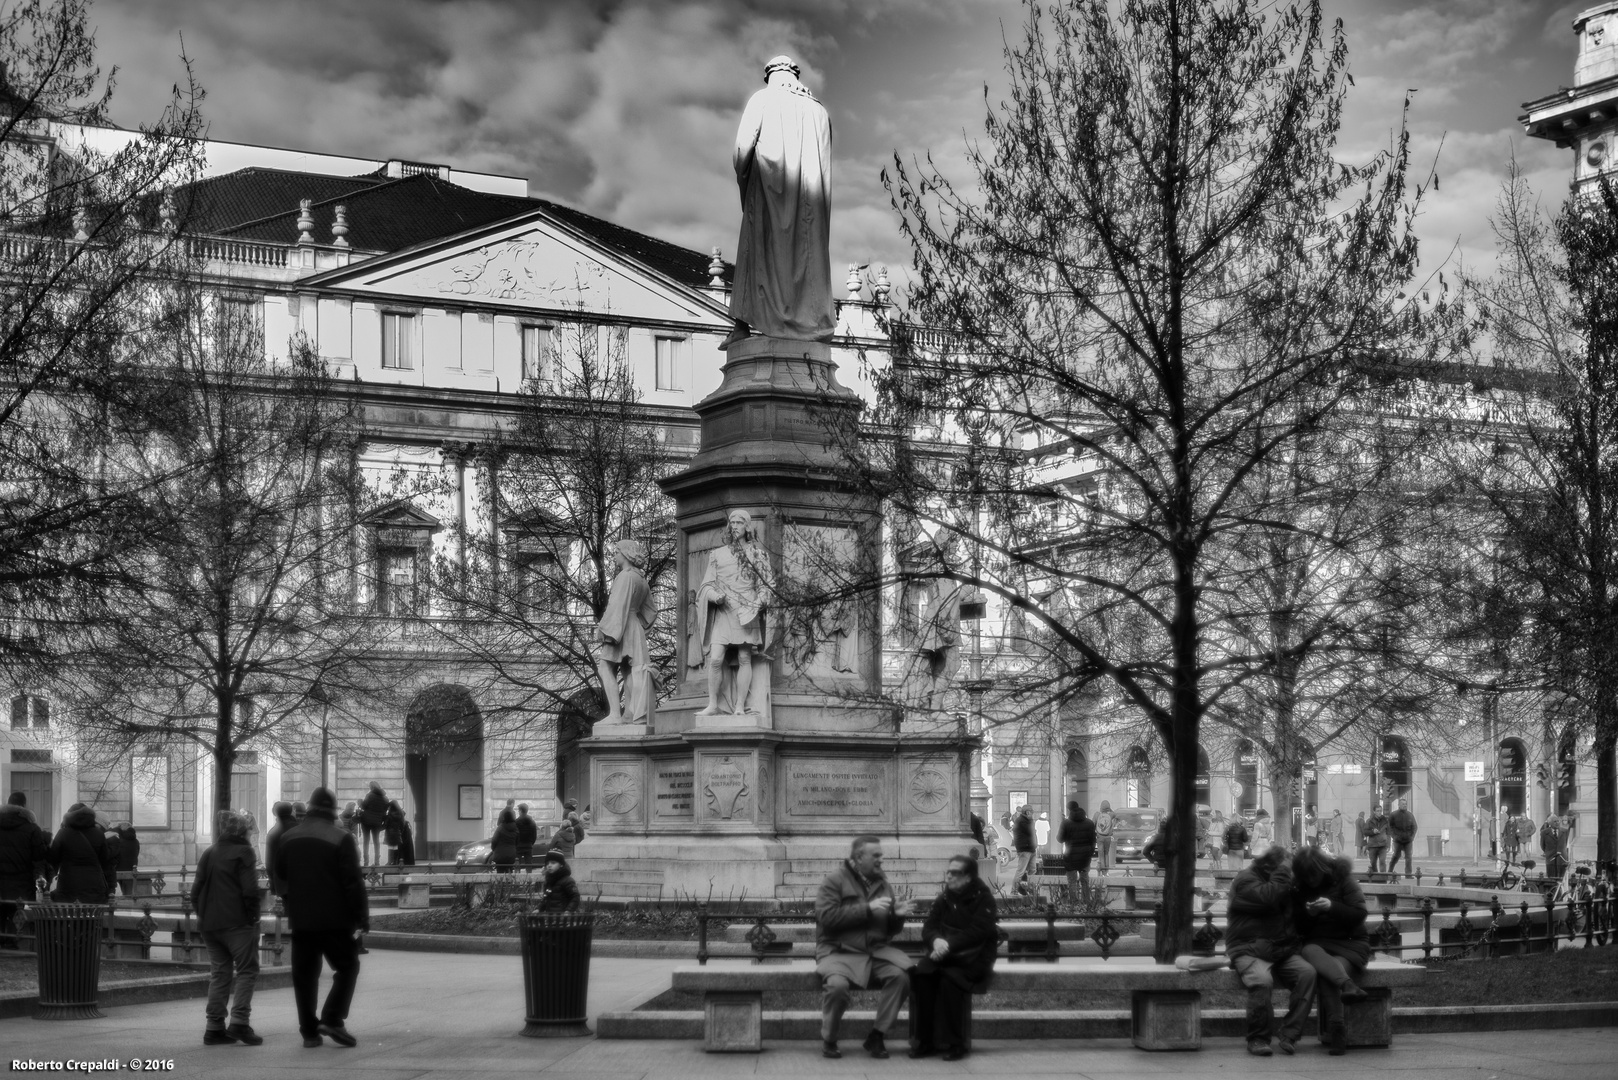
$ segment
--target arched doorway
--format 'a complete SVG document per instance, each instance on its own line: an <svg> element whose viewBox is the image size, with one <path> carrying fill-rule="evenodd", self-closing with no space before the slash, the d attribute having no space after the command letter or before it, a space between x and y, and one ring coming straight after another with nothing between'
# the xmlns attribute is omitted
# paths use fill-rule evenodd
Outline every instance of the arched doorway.
<svg viewBox="0 0 1618 1080"><path fill-rule="evenodd" d="M1138 807L1151 806L1151 764L1149 755L1143 747L1135 745L1130 748L1127 757L1127 765L1125 805L1129 807Z"/></svg>
<svg viewBox="0 0 1618 1080"><path fill-rule="evenodd" d="M589 737L599 712L599 703L592 691L581 691L558 716L555 770L556 796L560 804L575 798L581 811L591 803L589 756L578 744L582 740Z"/></svg>
<svg viewBox="0 0 1618 1080"><path fill-rule="evenodd" d="M1199 744L1197 750L1197 768L1194 778L1194 795L1196 806L1200 808L1211 808L1212 804L1211 791L1211 766L1209 757L1205 749Z"/></svg>
<svg viewBox="0 0 1618 1080"><path fill-rule="evenodd" d="M1409 799L1411 788L1411 768L1409 748L1404 738L1394 735L1385 735L1382 740L1378 763L1381 771L1381 793L1384 804L1390 811L1398 799Z"/></svg>
<svg viewBox="0 0 1618 1080"><path fill-rule="evenodd" d="M1528 757L1525 745L1520 738L1508 737L1499 742L1499 781L1502 810L1518 815L1525 814L1527 793L1526 770Z"/></svg>
<svg viewBox="0 0 1618 1080"><path fill-rule="evenodd" d="M418 859L452 859L457 847L487 835L488 810L483 767L483 725L480 711L465 688L442 683L420 692L406 711L406 780L412 807L407 809L415 823L415 842Z"/></svg>
<svg viewBox="0 0 1618 1080"><path fill-rule="evenodd" d="M1233 767L1235 806L1236 813L1250 821L1254 818L1259 805L1259 755L1257 747L1251 740L1244 738L1237 742Z"/></svg>
<svg viewBox="0 0 1618 1080"><path fill-rule="evenodd" d="M1564 733L1558 745L1557 756L1556 797L1555 802L1557 815L1567 815L1578 798L1577 769L1577 740L1571 725Z"/></svg>
<svg viewBox="0 0 1618 1080"><path fill-rule="evenodd" d="M1093 817L1097 808L1089 803L1089 781L1087 755L1081 745L1070 745L1067 751L1065 773L1066 800L1075 802L1086 811L1087 815Z"/></svg>

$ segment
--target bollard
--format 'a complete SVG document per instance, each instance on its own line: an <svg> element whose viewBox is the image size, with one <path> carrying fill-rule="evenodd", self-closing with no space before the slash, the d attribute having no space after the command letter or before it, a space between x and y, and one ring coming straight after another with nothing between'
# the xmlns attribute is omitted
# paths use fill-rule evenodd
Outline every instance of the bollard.
<svg viewBox="0 0 1618 1080"><path fill-rule="evenodd" d="M103 907L91 904L41 902L27 905L29 919L35 928L35 942L39 987L37 1018L51 1020L102 1018L97 1002L100 964L100 932Z"/></svg>
<svg viewBox="0 0 1618 1080"><path fill-rule="evenodd" d="M526 1025L520 1034L531 1037L583 1036L592 1034L587 1025L587 1001L590 955L594 918L593 914L548 914L526 913L519 918L526 1008Z"/></svg>

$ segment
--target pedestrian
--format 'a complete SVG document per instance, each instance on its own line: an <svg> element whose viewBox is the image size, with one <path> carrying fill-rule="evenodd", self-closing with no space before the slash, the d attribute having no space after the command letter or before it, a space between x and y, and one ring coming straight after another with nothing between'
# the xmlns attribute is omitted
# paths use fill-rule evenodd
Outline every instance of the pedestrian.
<svg viewBox="0 0 1618 1080"><path fill-rule="evenodd" d="M275 868L279 847L285 834L296 826L292 803L285 801L278 801L272 805L272 815L275 820L266 837L265 852L265 864L269 879L271 894L284 897L285 893L285 884L280 878Z"/></svg>
<svg viewBox="0 0 1618 1080"><path fill-rule="evenodd" d="M362 862L366 865L379 865L381 858L381 846L384 836L389 800L380 782L374 780L369 783L369 789L360 804L360 818L363 836L361 850Z"/></svg>
<svg viewBox="0 0 1618 1080"><path fill-rule="evenodd" d="M360 813L356 802L350 799L339 817L339 824L359 842L360 836Z"/></svg>
<svg viewBox="0 0 1618 1080"><path fill-rule="evenodd" d="M1086 910L1091 906L1090 867L1096 848L1096 824L1086 817L1084 809L1074 800L1068 803L1068 815L1062 824L1058 838L1064 847L1064 859L1070 900L1081 900ZM979 877L975 863L971 875L975 881Z"/></svg>
<svg viewBox="0 0 1618 1080"><path fill-rule="evenodd" d="M550 839L550 847L560 851L569 859L573 858L575 854L577 841L577 833L572 819L565 817Z"/></svg>
<svg viewBox="0 0 1618 1080"><path fill-rule="evenodd" d="M533 850L538 838L537 825L529 815L529 806L525 802L517 805L517 815L515 823L517 831L516 859L519 866L531 867L533 862Z"/></svg>
<svg viewBox="0 0 1618 1080"><path fill-rule="evenodd" d="M1034 823L1037 849L1041 852L1045 852L1050 839L1051 827L1047 812L1040 812Z"/></svg>
<svg viewBox="0 0 1618 1080"><path fill-rule="evenodd" d="M490 839L491 849L491 859L497 873L511 873L517 857L517 844L518 834L513 810L502 809L499 814L497 825Z"/></svg>
<svg viewBox="0 0 1618 1080"><path fill-rule="evenodd" d="M1195 816L1195 838L1194 859L1199 860L1203 857L1207 849L1211 824L1211 813L1209 808L1198 805Z"/></svg>
<svg viewBox="0 0 1618 1080"><path fill-rule="evenodd" d="M1244 862L1250 835L1245 823L1239 815L1232 815L1225 828L1222 838L1228 869L1240 869Z"/></svg>
<svg viewBox="0 0 1618 1080"><path fill-rule="evenodd" d="M1377 805L1373 810L1371 818L1365 824L1365 846L1369 859L1369 872L1378 873L1383 869L1382 859L1390 841L1388 831L1388 818L1381 806Z"/></svg>
<svg viewBox="0 0 1618 1080"><path fill-rule="evenodd" d="M1367 825L1365 812L1359 811L1355 824L1355 850L1357 856L1364 857L1367 851L1366 838Z"/></svg>
<svg viewBox="0 0 1618 1080"><path fill-rule="evenodd" d="M910 1014L911 1047L908 1057L921 1059L935 1054L941 1045L946 1049L942 1059L953 1062L967 1056L971 990L990 976L997 949L997 907L991 890L980 880L977 859L957 855L950 860L943 889L934 900L922 928L921 941L926 953L909 974L912 996ZM1075 810L1082 820L1083 810L1070 802L1070 822Z"/></svg>
<svg viewBox="0 0 1618 1080"><path fill-rule="evenodd" d="M910 900L897 901L882 871L882 849L879 837L861 834L852 841L850 857L822 881L816 896L816 970L823 982L822 1025L823 1057L841 1058L837 1043L840 1021L850 1001L850 988L880 989L874 1026L862 1046L872 1058L888 1058L885 1041L909 992L910 957L890 943L914 909Z"/></svg>
<svg viewBox="0 0 1618 1080"><path fill-rule="evenodd" d="M1017 859L1013 880L1014 886L1018 892L1026 893L1030 887L1028 877L1033 868L1037 847L1036 835L1030 805L1024 804L1019 809L1013 824L1014 847Z"/></svg>
<svg viewBox="0 0 1618 1080"><path fill-rule="evenodd" d="M292 936L292 978L300 1031L306 1048L320 1047L324 1036L347 1048L358 1042L347 1029L346 1021L360 970L358 933L370 930L370 922L359 853L352 837L337 824L336 798L329 789L320 786L311 794L306 821L284 834L277 855L276 873L286 884L285 902ZM322 957L333 968L333 983L317 1019L316 1004Z"/></svg>
<svg viewBox="0 0 1618 1080"><path fill-rule="evenodd" d="M1389 872L1394 871L1402 852L1405 862L1405 877L1413 874L1411 849L1418 830L1417 820L1407 806L1407 800L1401 798L1396 801L1396 808L1388 819L1388 830L1392 845L1392 852L1388 862Z"/></svg>
<svg viewBox="0 0 1618 1080"><path fill-rule="evenodd" d="M1253 850L1267 850L1275 841L1274 821L1267 810L1261 808L1257 810L1250 842Z"/></svg>
<svg viewBox="0 0 1618 1080"><path fill-rule="evenodd" d="M390 864L410 866L415 864L413 833L406 814L398 800L390 800L386 820L385 828L390 847Z"/></svg>
<svg viewBox="0 0 1618 1080"><path fill-rule="evenodd" d="M1216 869L1220 867L1223 850L1223 835L1228 823L1222 811L1214 810L1209 823L1209 832L1206 853L1210 861L1211 868Z"/></svg>
<svg viewBox="0 0 1618 1080"><path fill-rule="evenodd" d="M1317 979L1315 968L1300 955L1301 942L1296 934L1293 913L1293 876L1287 851L1272 845L1237 875L1230 889L1227 916L1227 957L1248 991L1246 1035L1248 1053L1258 1056L1272 1056L1272 1036L1283 1055L1293 1055L1309 1012ZM1277 1031L1271 997L1276 982L1290 989L1288 1010Z"/></svg>
<svg viewBox="0 0 1618 1080"><path fill-rule="evenodd" d="M26 797L21 791L12 794L5 805L0 807L0 947L15 948L17 944L14 937L16 915L22 904L36 900L36 882L42 867L48 867L50 844L26 807Z"/></svg>
<svg viewBox="0 0 1618 1080"><path fill-rule="evenodd" d="M105 904L116 883L116 862L93 810L81 803L75 803L69 808L49 848L47 859L56 869L56 886L50 895L53 901L74 903Z"/></svg>
<svg viewBox="0 0 1618 1080"><path fill-rule="evenodd" d="M1561 817L1552 811L1540 828L1539 838L1542 851L1546 858L1546 874L1553 879L1560 879L1565 875L1567 867L1566 850L1566 839L1568 830Z"/></svg>
<svg viewBox="0 0 1618 1080"><path fill-rule="evenodd" d="M1345 854L1345 832L1344 821L1341 809L1334 809L1328 829L1329 839L1328 847L1334 856L1341 856Z"/></svg>
<svg viewBox="0 0 1618 1080"><path fill-rule="evenodd" d="M251 1027L250 1016L255 984L259 972L260 904L256 855L248 841L249 823L241 814L226 810L218 814L215 842L199 855L190 896L211 967L205 1014L204 1045L242 1044L257 1046L265 1041Z"/></svg>
<svg viewBox="0 0 1618 1080"><path fill-rule="evenodd" d="M587 821L585 816L579 813L577 800L569 798L564 803L564 821L572 827L574 844L581 842L585 839Z"/></svg>
<svg viewBox="0 0 1618 1080"><path fill-rule="evenodd" d="M294 825L299 824L304 820L307 814L307 806L305 802L301 801L294 801L292 805Z"/></svg>
<svg viewBox="0 0 1618 1080"><path fill-rule="evenodd" d="M113 830L119 838L119 846L117 859L118 885L123 895L128 896L134 895L135 875L138 868L140 847L140 841L133 825L128 821L114 822Z"/></svg>
<svg viewBox="0 0 1618 1080"><path fill-rule="evenodd" d="M544 885L538 906L540 912L563 913L576 911L580 904L580 892L572 876L566 857L562 852L553 849L546 852L544 858Z"/></svg>
<svg viewBox="0 0 1618 1080"><path fill-rule="evenodd" d="M1142 856L1149 864L1158 869L1165 869L1167 864L1169 852L1167 838L1168 820L1166 815L1159 823L1155 831L1142 847Z"/></svg>
<svg viewBox="0 0 1618 1080"><path fill-rule="evenodd" d="M1519 825L1517 813L1507 810L1501 833L1501 849L1504 859L1509 863L1517 863L1519 851Z"/></svg>
<svg viewBox="0 0 1618 1080"><path fill-rule="evenodd" d="M1108 801L1103 800L1100 805L1100 810L1096 818L1097 841L1100 859L1100 869L1103 874L1111 868L1112 839L1116 821L1116 817Z"/></svg>
<svg viewBox="0 0 1618 1080"><path fill-rule="evenodd" d="M1366 922L1368 909L1363 892L1353 876L1351 860L1331 857L1319 848L1304 848L1293 857L1296 926L1304 943L1300 954L1317 973L1316 986L1321 1034L1331 1056L1342 1056L1347 1046L1342 1002L1364 1000L1368 995L1354 980L1364 972L1371 955Z"/></svg>

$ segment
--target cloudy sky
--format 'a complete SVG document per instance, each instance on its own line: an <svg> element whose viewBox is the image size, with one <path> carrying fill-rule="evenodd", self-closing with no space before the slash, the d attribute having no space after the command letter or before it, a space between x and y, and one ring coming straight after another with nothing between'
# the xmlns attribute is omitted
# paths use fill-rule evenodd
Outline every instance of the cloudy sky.
<svg viewBox="0 0 1618 1080"><path fill-rule="evenodd" d="M778 52L793 54L833 117L835 162L832 255L835 280L849 262L900 265L909 263L878 175L893 155L934 154L954 180L971 181L960 164L963 139L982 134L985 84L992 102L1003 97L1002 38L1020 38L1023 16L1020 0L226 0L99 0L94 12L102 61L120 66L115 118L131 126L154 113L176 77L181 39L209 96L205 105L214 138L376 158L401 157L527 177L530 190L675 242L733 257L739 217L728 152L743 104L760 83L762 62ZM1411 118L1419 171L1436 161L1442 181L1421 222L1424 264L1435 265L1453 252L1475 265L1486 261L1492 243L1487 219L1512 154L1550 205L1559 204L1571 169L1571 153L1521 135L1520 105L1571 82L1575 47L1570 18L1596 0L1326 0L1328 13L1345 21L1355 79L1340 157L1359 160L1389 143L1407 89L1415 89Z"/></svg>

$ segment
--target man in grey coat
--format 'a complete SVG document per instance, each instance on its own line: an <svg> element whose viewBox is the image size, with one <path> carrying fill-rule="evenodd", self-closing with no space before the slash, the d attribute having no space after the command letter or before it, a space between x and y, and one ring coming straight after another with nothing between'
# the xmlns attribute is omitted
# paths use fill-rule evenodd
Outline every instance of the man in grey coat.
<svg viewBox="0 0 1618 1080"><path fill-rule="evenodd" d="M914 907L910 901L896 901L881 868L882 852L879 837L864 834L853 839L850 858L822 882L815 901L817 971L824 983L822 1014L823 1057L840 1058L837 1042L840 1020L849 1003L851 988L880 988L876 1021L863 1046L873 1058L888 1058L885 1039L908 995L911 959L890 943Z"/></svg>

